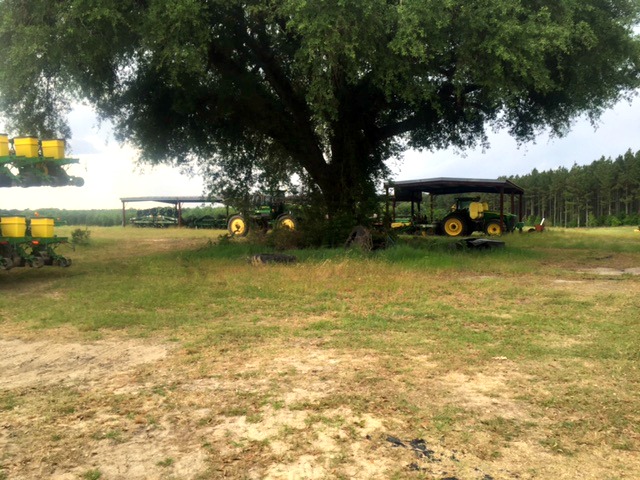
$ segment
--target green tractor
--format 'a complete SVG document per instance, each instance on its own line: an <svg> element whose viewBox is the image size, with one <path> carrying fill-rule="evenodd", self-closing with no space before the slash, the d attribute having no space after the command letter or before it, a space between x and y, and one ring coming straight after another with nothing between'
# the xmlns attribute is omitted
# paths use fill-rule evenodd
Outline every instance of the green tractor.
<svg viewBox="0 0 640 480"><path fill-rule="evenodd" d="M512 232L517 228L521 230L524 224L518 221L516 215L504 213L501 221L500 212L490 211L487 202L481 202L479 197L461 197L456 199L456 203L451 208L451 213L444 217L440 225L443 233L448 236L455 237L468 235L476 231L483 232L490 236L499 236L506 232Z"/></svg>
<svg viewBox="0 0 640 480"><path fill-rule="evenodd" d="M250 230L254 229L265 232L271 229L279 229L283 228L294 230L298 229L298 223L290 210L286 210L285 205L285 197L283 192L279 192L275 195L267 195L257 194L252 197L251 202L253 209L248 215L236 214L230 217L227 224L229 235L242 237L247 235Z"/></svg>

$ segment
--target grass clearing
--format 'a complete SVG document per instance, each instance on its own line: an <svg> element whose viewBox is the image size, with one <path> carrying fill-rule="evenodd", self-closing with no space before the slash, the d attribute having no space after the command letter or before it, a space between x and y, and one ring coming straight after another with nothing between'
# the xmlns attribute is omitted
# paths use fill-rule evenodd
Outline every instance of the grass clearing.
<svg viewBox="0 0 640 480"><path fill-rule="evenodd" d="M394 248L369 254L339 250L294 251L300 261L294 265L252 266L246 258L264 249L242 242L217 242L221 231L92 228L90 244L65 253L75 261L71 268L16 269L0 273L0 409L5 427L0 430L0 474L13 478L98 475L102 478L386 478L640 478L640 443L639 298L640 236L630 228L571 230L505 236L506 249L493 251L459 251L445 238L402 238Z"/></svg>

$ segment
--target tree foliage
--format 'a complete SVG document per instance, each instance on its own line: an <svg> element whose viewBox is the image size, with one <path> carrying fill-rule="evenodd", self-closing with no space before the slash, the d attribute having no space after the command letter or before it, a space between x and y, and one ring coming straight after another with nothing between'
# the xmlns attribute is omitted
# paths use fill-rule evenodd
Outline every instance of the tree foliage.
<svg viewBox="0 0 640 480"><path fill-rule="evenodd" d="M637 0L306 0L64 0L0 0L0 106L15 130L43 135L68 135L64 114L75 99L90 102L104 118L113 121L119 138L140 147L144 161L203 166L214 188L234 186L236 194L261 184L274 186L297 173L311 190L319 192L324 206L331 214L370 206L376 180L386 175L385 161L408 149L466 148L486 141L485 128L506 127L518 140L529 140L544 127L562 135L575 117L585 113L595 119L606 108L639 85L640 45L634 31L640 8Z"/></svg>

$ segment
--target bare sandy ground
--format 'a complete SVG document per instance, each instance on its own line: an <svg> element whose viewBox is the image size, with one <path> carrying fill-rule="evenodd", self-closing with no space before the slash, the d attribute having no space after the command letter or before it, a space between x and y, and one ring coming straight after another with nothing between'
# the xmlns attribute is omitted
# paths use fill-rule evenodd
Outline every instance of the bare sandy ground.
<svg viewBox="0 0 640 480"><path fill-rule="evenodd" d="M585 464L585 455L556 456L539 446L539 438L520 438L503 448L498 459L489 455L494 438L479 439L470 431L469 445L450 445L444 437L425 438L423 426L409 424L407 411L394 415L387 404L397 404L396 394L403 390L404 377L382 382L386 359L366 353L353 354L325 348L314 342L278 347L271 346L247 352L192 351L170 342L111 339L92 342L56 341L54 333L49 340L0 339L0 474L7 479L49 478L59 480L86 478L116 479L206 479L210 478L297 479L351 478L358 479L422 478L470 480L556 478L608 478L611 472L639 472L632 452L619 452L616 459L591 459ZM489 421L497 416L513 422L538 421L518 398L521 393L513 385L534 383L506 358L497 356L492 371L448 374L439 378L426 373L437 366L426 357L406 357L407 364L426 374L405 393L417 404L435 406L443 397Z"/></svg>

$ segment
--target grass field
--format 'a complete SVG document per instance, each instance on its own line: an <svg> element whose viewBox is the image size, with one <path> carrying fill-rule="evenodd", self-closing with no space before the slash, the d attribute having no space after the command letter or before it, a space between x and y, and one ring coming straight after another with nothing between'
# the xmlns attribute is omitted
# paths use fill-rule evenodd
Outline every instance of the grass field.
<svg viewBox="0 0 640 480"><path fill-rule="evenodd" d="M0 272L0 479L207 479L211 478L270 479L640 479L640 235L631 228L572 230L505 236L505 249L479 252L455 250L449 238L402 239L394 248L370 254L340 250L295 251L298 264L252 266L246 258L265 249L242 242L221 242L217 231L124 229L91 228L91 244L62 252L74 260L71 268L16 269Z"/></svg>

